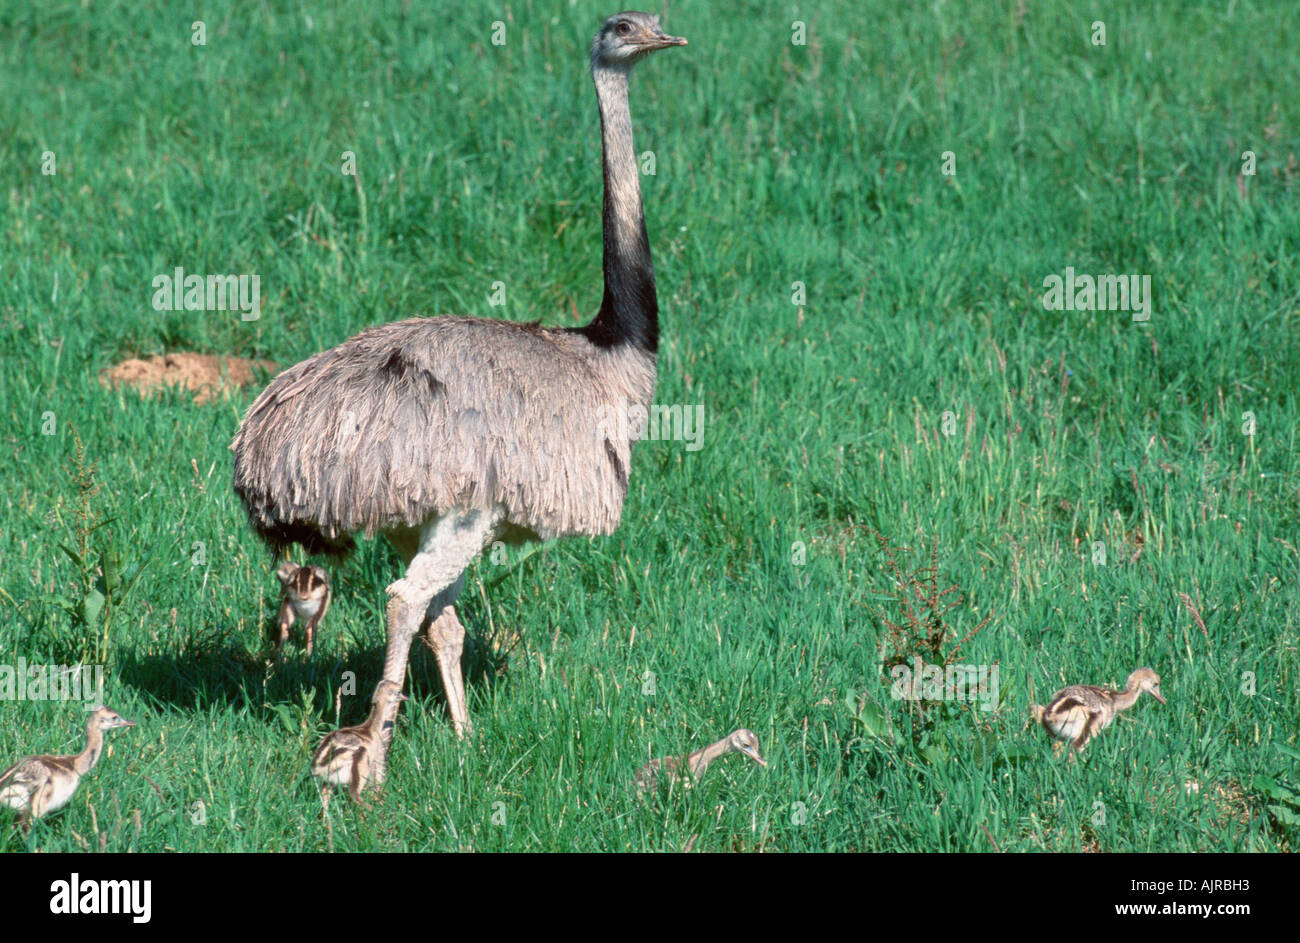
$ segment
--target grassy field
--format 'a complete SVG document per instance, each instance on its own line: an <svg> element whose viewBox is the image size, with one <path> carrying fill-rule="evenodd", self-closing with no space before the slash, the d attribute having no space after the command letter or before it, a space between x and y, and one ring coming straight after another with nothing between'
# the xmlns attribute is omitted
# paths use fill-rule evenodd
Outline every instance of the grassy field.
<svg viewBox="0 0 1300 943"><path fill-rule="evenodd" d="M384 586L399 573L394 551L373 541L332 573L337 594L312 658L266 664L277 584L230 488L229 439L260 384L212 402L101 387L97 373L127 357L195 350L293 363L384 320L458 312L560 325L588 319L600 303L600 155L586 47L609 6L524 0L492 15L451 3L204 4L204 45L195 45L192 4L27 2L0 5L0 69L10 90L0 125L0 371L0 650L6 663L104 663L107 703L140 725L111 735L112 749L66 810L23 836L0 829L2 850L511 850L1160 851L1294 850L1300 833L1300 269L1300 96L1293 77L1300 30L1290 2L1075 4L1062 0L900 4L854 1L674 5L663 25L691 42L639 66L632 89L637 150L654 152L656 174L642 178L664 319L657 402L704 406L703 447L658 440L638 445L621 530L609 539L564 541L478 560L462 594L473 741L455 741L431 654L417 644L384 794L362 811L336 800L326 817L306 774L308 754L327 728L360 720L382 663ZM1069 765L1026 720L1030 704L1071 682L1118 684L1140 664L1160 672L1168 705L1145 698ZM741 725L758 732L769 768L729 757L694 790L636 803L628 780L649 757L693 749ZM998 701L912 704L891 697L889 666L910 656L998 668ZM154 310L152 279L175 269L261 276L262 314ZM1044 311L1044 277L1077 272L1150 275L1154 301L1148 322L1121 311ZM0 767L27 753L80 749L81 705L28 700L0 703Z"/></svg>

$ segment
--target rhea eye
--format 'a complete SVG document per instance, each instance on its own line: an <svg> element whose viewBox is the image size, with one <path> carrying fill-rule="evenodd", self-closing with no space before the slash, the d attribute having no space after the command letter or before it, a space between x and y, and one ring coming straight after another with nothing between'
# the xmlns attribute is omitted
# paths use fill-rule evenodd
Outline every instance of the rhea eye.
<svg viewBox="0 0 1300 943"><path fill-rule="evenodd" d="M617 33L621 35L625 35L630 32L631 27L629 23L625 21L621 21L617 23L615 28Z"/></svg>

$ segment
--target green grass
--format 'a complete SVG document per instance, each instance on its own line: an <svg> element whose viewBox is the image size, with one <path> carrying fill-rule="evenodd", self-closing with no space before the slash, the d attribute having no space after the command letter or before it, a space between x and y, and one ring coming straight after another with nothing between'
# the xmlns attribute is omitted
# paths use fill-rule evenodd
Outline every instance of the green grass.
<svg viewBox="0 0 1300 943"><path fill-rule="evenodd" d="M638 151L654 150L658 175L643 179L664 317L657 402L705 404L705 447L641 443L619 533L479 559L462 594L474 740L455 742L430 654L417 645L385 792L367 811L334 802L327 823L305 774L309 750L332 724L360 721L382 661L384 587L399 571L391 549L373 542L333 573L337 595L312 659L264 665L276 582L230 488L229 441L256 388L210 404L101 388L97 372L127 356L194 350L296 362L380 321L448 311L570 325L599 306L600 139L584 50L607 8L587 1L512 5L504 48L490 44L492 15L451 4L331 3L306 16L287 3L206 4L207 47L191 46L191 6L145 3L0 4L0 63L11 103L0 120L0 424L0 651L38 664L95 651L76 607L108 546L133 590L110 599L106 701L140 726L111 734L112 751L66 809L24 838L0 831L4 850L818 850L1295 850L1300 671L1300 402L1300 100L1293 77L1300 28L1287 2L1097 4L981 2L904 5L837 0L798 5L810 42L791 46L791 14L763 2L673 9L664 26L691 41L640 66L632 84ZM939 588L956 585L948 646L988 617L959 660L999 667L1001 700L993 712L956 704L924 730L890 693L880 645L899 593L871 530L884 534L909 572L937 557ZM1025 722L1029 705L1069 682L1118 683L1139 664L1161 672L1169 705L1145 698L1070 766ZM646 758L696 747L742 724L758 732L770 767L728 758L693 791L636 804L628 780ZM264 310L255 323L226 312L155 312L150 281L180 264L191 273L260 273ZM1071 265L1081 272L1150 274L1155 313L1043 311L1042 279ZM80 748L77 704L0 703L0 765L26 753ZM84 507L98 521L80 568L58 545L77 541L74 429L101 486ZM1258 174L1238 182L1242 151L1257 153ZM346 150L356 152L358 181L338 172ZM1092 20L1106 21L1107 46L1089 44ZM955 152L957 176L939 173L943 151ZM499 279L509 304L487 305Z"/></svg>

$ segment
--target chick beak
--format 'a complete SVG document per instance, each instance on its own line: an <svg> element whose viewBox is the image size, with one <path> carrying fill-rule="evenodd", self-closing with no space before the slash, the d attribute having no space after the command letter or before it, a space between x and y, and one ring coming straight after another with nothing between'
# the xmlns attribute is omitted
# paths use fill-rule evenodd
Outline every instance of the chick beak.
<svg viewBox="0 0 1300 943"><path fill-rule="evenodd" d="M1151 690L1150 693L1162 704L1167 704L1166 700L1159 692L1155 690Z"/></svg>

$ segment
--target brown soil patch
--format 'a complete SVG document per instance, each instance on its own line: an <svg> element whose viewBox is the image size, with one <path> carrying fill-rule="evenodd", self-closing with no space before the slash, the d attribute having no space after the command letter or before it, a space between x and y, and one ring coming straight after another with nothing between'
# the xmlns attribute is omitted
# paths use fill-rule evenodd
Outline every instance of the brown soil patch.
<svg viewBox="0 0 1300 943"><path fill-rule="evenodd" d="M125 384L135 387L145 394L161 386L182 388L195 394L194 403L199 404L207 403L218 395L257 381L254 368L262 368L274 374L276 368L275 362L247 360L243 358L191 353L174 353L142 359L130 359L100 372L100 382L106 386L113 387Z"/></svg>

